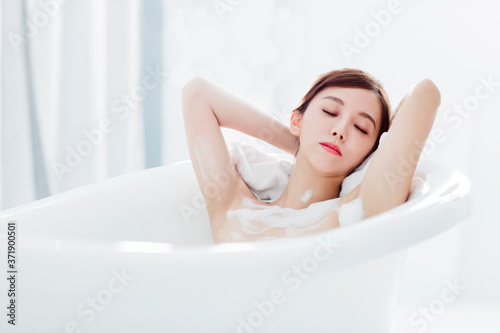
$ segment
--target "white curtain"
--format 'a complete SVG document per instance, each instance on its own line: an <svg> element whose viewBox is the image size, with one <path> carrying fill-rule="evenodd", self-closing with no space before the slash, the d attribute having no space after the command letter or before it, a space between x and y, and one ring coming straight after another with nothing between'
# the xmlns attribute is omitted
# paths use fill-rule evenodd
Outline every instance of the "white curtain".
<svg viewBox="0 0 500 333"><path fill-rule="evenodd" d="M143 123L141 103L136 103L125 116L126 103L120 97L134 95L134 88L141 85L140 29L139 20L141 14L138 0L55 0L51 1L19 0L2 0L2 131L1 172L2 196L1 205L3 209L125 173L144 168Z"/></svg>

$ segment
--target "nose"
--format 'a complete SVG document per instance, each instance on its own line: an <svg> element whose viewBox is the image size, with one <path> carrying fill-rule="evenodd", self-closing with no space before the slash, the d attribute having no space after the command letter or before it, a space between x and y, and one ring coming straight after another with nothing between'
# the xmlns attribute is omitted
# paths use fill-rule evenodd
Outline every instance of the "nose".
<svg viewBox="0 0 500 333"><path fill-rule="evenodd" d="M344 140L344 136L337 131L335 129L332 134L336 137L339 136L340 140L342 141Z"/></svg>

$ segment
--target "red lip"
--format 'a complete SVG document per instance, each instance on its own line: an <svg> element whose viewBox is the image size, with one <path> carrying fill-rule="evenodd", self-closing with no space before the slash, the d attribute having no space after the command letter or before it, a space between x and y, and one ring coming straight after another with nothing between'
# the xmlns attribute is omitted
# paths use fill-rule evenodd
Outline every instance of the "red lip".
<svg viewBox="0 0 500 333"><path fill-rule="evenodd" d="M320 143L327 151L333 154L335 154L341 156L342 156L342 154L339 147L329 142L324 142Z"/></svg>

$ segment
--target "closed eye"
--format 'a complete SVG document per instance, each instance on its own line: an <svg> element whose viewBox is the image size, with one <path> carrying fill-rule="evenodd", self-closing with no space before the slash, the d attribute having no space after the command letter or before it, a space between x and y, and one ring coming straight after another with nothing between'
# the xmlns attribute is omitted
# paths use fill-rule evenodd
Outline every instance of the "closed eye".
<svg viewBox="0 0 500 333"><path fill-rule="evenodd" d="M363 130L363 129L356 125L355 126L358 130L364 134L368 134L367 131ZM329 115L335 117L337 117L337 114L334 114L327 111L323 109L323 113L324 112Z"/></svg>
<svg viewBox="0 0 500 333"><path fill-rule="evenodd" d="M324 112L329 115L332 116L336 117L337 115L338 114L334 114L327 111L323 109Z"/></svg>
<svg viewBox="0 0 500 333"><path fill-rule="evenodd" d="M354 126L364 134L367 134L367 132L359 127L359 126L356 125Z"/></svg>

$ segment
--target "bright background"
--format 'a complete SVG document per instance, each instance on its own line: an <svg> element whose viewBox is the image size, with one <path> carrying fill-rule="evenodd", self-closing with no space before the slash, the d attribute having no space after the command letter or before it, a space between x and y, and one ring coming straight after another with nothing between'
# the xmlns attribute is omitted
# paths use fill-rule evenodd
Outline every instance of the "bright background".
<svg viewBox="0 0 500 333"><path fill-rule="evenodd" d="M351 67L364 69L383 82L394 107L413 84L426 77L432 79L441 90L442 102L432 134L445 133L428 141L424 155L438 160L467 174L472 182L476 207L475 215L457 227L409 250L401 282L400 308L395 332L418 332L417 327L408 321L412 313L435 302L446 287L445 281L456 281L467 289L428 325L427 332L480 329L484 332L499 332L500 297L500 216L494 202L500 179L497 171L500 165L500 64L500 6L493 1L369 0L358 1L198 0L0 0L0 76L0 207L4 209L126 173L189 159L181 110L181 88L194 75L201 75L219 83L285 123L290 112L317 76L332 69ZM229 129L222 129L227 141L244 139L271 150L268 146ZM90 144L84 133L97 133L104 118L112 128L94 137L95 144ZM86 156L74 156L79 148ZM149 80L156 71L157 81ZM66 158L73 159L69 167Z"/></svg>

